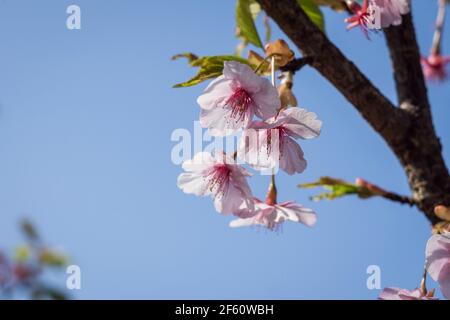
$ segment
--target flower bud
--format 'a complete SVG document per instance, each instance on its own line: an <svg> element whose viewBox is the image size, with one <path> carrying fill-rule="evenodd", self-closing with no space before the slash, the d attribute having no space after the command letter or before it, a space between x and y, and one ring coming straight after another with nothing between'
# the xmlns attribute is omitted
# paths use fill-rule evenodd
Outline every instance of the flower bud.
<svg viewBox="0 0 450 320"><path fill-rule="evenodd" d="M292 73L290 72L286 72L286 74L282 81L281 85L278 87L278 91L281 103L281 108L283 109L289 107L287 106L297 107L298 103L296 98L292 91L293 84L292 79Z"/></svg>
<svg viewBox="0 0 450 320"><path fill-rule="evenodd" d="M279 39L271 43L268 43L265 47L265 51L267 56L273 56L275 57L275 61L278 66L284 66L294 59L295 55L293 51L290 49L288 45L284 40Z"/></svg>
<svg viewBox="0 0 450 320"><path fill-rule="evenodd" d="M274 205L277 204L277 190L274 182L271 182L269 186L268 192L266 198L266 203L270 205Z"/></svg>
<svg viewBox="0 0 450 320"><path fill-rule="evenodd" d="M435 207L434 210L435 215L441 219L446 221L450 221L450 208L442 205L439 205Z"/></svg>
<svg viewBox="0 0 450 320"><path fill-rule="evenodd" d="M377 195L385 195L389 193L385 190L365 180L361 178L357 178L355 182L356 185L367 189L373 193Z"/></svg>

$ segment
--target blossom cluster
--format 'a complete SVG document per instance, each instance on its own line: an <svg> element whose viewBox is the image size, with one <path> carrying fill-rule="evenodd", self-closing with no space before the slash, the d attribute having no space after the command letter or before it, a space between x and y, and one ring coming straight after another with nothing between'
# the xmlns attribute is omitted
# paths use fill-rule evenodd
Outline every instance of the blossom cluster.
<svg viewBox="0 0 450 320"><path fill-rule="evenodd" d="M349 29L359 26L365 35L368 36L368 30L386 28L393 25L394 26L402 24L402 16L410 12L409 0L364 0L362 5L353 0L349 4L349 9L355 14L346 20Z"/></svg>
<svg viewBox="0 0 450 320"><path fill-rule="evenodd" d="M369 31L374 31L394 26L398 26L402 24L404 15L410 12L410 0L363 0L362 5L355 1L347 1L349 10L354 14L345 20L348 24L347 29L359 27L367 38L369 38ZM425 78L432 81L443 81L447 79L448 75L446 68L450 61L450 56L445 56L441 54L442 30L444 24L446 7L445 3L440 5L436 25L436 29L431 50L429 56L421 56L421 62Z"/></svg>
<svg viewBox="0 0 450 320"><path fill-rule="evenodd" d="M32 247L27 245L18 247L14 257L10 257L0 250L0 297L29 296L34 299L67 299L66 295L60 289L54 288L45 283L43 279L43 275L47 270L52 269L59 270L66 264L66 258L61 253L53 249L45 247Z"/></svg>
<svg viewBox="0 0 450 320"><path fill-rule="evenodd" d="M64 291L47 283L46 274L50 271L61 271L68 263L68 257L60 250L50 246L46 245L37 232L35 227L28 220L24 220L21 225L21 229L26 239L26 243L17 247L11 256L4 251L0 250L0 298L16 298L49 299L60 300L69 298Z"/></svg>
<svg viewBox="0 0 450 320"><path fill-rule="evenodd" d="M22 262L11 261L8 256L4 253L0 251L0 288L2 292L13 290L11 289L15 287L19 287L28 286L29 283L33 282L37 275L41 273L41 269L37 266Z"/></svg>
<svg viewBox="0 0 450 320"><path fill-rule="evenodd" d="M182 168L186 171L178 177L178 187L186 193L212 197L216 210L223 214L233 214L238 218L229 225L232 227L254 225L261 225L273 230L285 221L290 220L312 226L316 220L315 212L291 201L277 204L275 187L272 183L265 203L253 195L247 180L252 175L238 163L237 158L257 170L275 170L280 168L290 175L303 172L307 165L302 149L296 140L316 138L320 133L322 123L315 114L304 109L282 107L278 91L268 79L255 73L249 65L234 61L226 61L224 65L223 74L211 82L197 101L200 106L200 125L207 129L210 135L221 137L241 133L241 137L235 154L227 154L220 150L215 150L213 154L202 151L183 163Z"/></svg>

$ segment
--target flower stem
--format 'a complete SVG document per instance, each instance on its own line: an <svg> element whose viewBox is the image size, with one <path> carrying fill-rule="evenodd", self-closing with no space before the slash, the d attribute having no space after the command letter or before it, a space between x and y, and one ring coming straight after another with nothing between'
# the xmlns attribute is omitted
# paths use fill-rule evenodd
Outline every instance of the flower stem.
<svg viewBox="0 0 450 320"><path fill-rule="evenodd" d="M275 169L272 169L271 181L269 189L269 193L272 192L273 194L273 202L276 203L277 193L276 183L275 178ZM273 55L271 58L271 81L273 86L276 87L275 78L275 58Z"/></svg>
<svg viewBox="0 0 450 320"><path fill-rule="evenodd" d="M421 282L420 289L423 295L427 295L428 291L427 290L426 284L427 276L427 270L425 265L423 276Z"/></svg>
<svg viewBox="0 0 450 320"><path fill-rule="evenodd" d="M273 55L270 55L264 58L254 70L255 73L259 73L258 72L262 67L263 65L267 63L269 59L274 59L275 54L271 54Z"/></svg>
<svg viewBox="0 0 450 320"><path fill-rule="evenodd" d="M275 82L275 58L273 55L271 58L271 81L273 86L276 87Z"/></svg>
<svg viewBox="0 0 450 320"><path fill-rule="evenodd" d="M446 0L438 0L438 14L437 14L435 30L431 49L431 54L440 54L441 52L441 48L443 29L445 21L446 11Z"/></svg>

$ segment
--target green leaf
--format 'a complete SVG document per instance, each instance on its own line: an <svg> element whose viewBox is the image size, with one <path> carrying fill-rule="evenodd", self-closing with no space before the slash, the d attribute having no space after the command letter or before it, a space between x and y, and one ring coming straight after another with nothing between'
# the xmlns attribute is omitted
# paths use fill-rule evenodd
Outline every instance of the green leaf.
<svg viewBox="0 0 450 320"><path fill-rule="evenodd" d="M39 234L38 233L35 227L32 222L27 219L25 219L21 221L21 229L28 241L33 242L39 242L40 240Z"/></svg>
<svg viewBox="0 0 450 320"><path fill-rule="evenodd" d="M323 14L320 8L316 3L314 0L297 0L298 3L308 16L315 25L319 27L324 33L325 31L325 23Z"/></svg>
<svg viewBox="0 0 450 320"><path fill-rule="evenodd" d="M30 247L27 245L22 245L18 247L17 247L15 251L14 257L15 261L21 263L25 263L30 257Z"/></svg>
<svg viewBox="0 0 450 320"><path fill-rule="evenodd" d="M350 183L343 180L329 177L321 177L318 181L311 183L301 184L297 186L300 188L309 188L322 187L330 192L325 192L312 197L312 200L319 201L324 199L331 200L349 195L356 195L362 199L366 199L375 196L379 196L380 194L370 190L366 187L355 184Z"/></svg>
<svg viewBox="0 0 450 320"><path fill-rule="evenodd" d="M68 264L68 258L62 253L55 250L49 249L46 248L41 251L39 257L40 262L45 265L51 266L60 267L64 266Z"/></svg>
<svg viewBox="0 0 450 320"><path fill-rule="evenodd" d="M224 61L238 61L238 62L250 65L249 61L243 58L236 56L232 55L212 56L206 56L198 58L196 55L189 53L185 53L174 56L172 59L175 60L181 57L187 58L191 66L200 68L195 76L187 81L174 85L174 88L179 88L193 86L198 84L209 79L216 78L223 74Z"/></svg>
<svg viewBox="0 0 450 320"><path fill-rule="evenodd" d="M238 31L238 36L242 38L246 41L258 47L263 48L263 45L259 35L254 21L255 13L254 5L254 1L250 0L238 0L236 10L236 21L239 32Z"/></svg>
<svg viewBox="0 0 450 320"><path fill-rule="evenodd" d="M185 58L187 59L189 63L191 63L199 58L198 57L198 56L192 53L188 52L186 53L177 54L173 56L172 56L171 60L175 61L181 58Z"/></svg>

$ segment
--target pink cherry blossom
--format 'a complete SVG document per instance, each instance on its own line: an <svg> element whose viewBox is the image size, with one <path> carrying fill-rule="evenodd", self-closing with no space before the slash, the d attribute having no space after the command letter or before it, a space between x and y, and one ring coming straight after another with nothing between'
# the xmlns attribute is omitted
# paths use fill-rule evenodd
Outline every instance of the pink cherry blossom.
<svg viewBox="0 0 450 320"><path fill-rule="evenodd" d="M427 264L427 270L432 279L438 282L440 286L442 292L444 296L448 299L450 299L450 233L446 233L441 235L439 234L433 235L429 240L427 244L426 250Z"/></svg>
<svg viewBox="0 0 450 320"><path fill-rule="evenodd" d="M437 298L425 294L419 289L418 288L411 291L404 289L392 287L387 287L389 288L385 288L379 296L379 299L384 300L437 300Z"/></svg>
<svg viewBox="0 0 450 320"><path fill-rule="evenodd" d="M355 14L345 20L348 24L347 29L351 29L359 26L367 38L369 29L386 28L392 25L400 25L402 22L402 15L409 13L410 9L409 4L409 0L364 0L362 6L354 1L350 3L349 8Z"/></svg>
<svg viewBox="0 0 450 320"><path fill-rule="evenodd" d="M247 128L255 115L262 119L266 119L275 115L281 104L276 88L271 84L269 80L256 75L252 69L247 65L233 61L224 63L223 75L211 82L203 94L197 100L201 108L200 122L203 128L209 128L209 133L213 136L223 136L233 134L242 128Z"/></svg>
<svg viewBox="0 0 450 320"><path fill-rule="evenodd" d="M239 143L238 152L239 157L256 169L267 169L279 167L290 175L303 172L307 164L304 158L304 154L301 148L294 139L310 139L318 136L320 133L322 122L318 120L316 114L303 109L295 108L291 108L282 111L278 116L269 119L265 122L256 121L252 123L249 129L245 131Z"/></svg>
<svg viewBox="0 0 450 320"><path fill-rule="evenodd" d="M446 69L447 64L450 63L450 56L443 56L439 54L431 54L427 57L422 57L421 59L423 70L425 76L428 80L441 81L446 80L448 75Z"/></svg>
<svg viewBox="0 0 450 320"><path fill-rule="evenodd" d="M371 6L377 6L380 10L380 19L381 19L380 23L382 28L386 28L392 25L396 26L402 24L402 15L409 13L410 9L409 4L409 0L371 0Z"/></svg>
<svg viewBox="0 0 450 320"><path fill-rule="evenodd" d="M277 230L284 222L289 220L295 222L301 223L307 226L311 227L315 225L317 219L316 214L313 210L304 207L298 204L293 201L289 201L277 204L273 204L262 202L258 199L254 199L255 203L255 207L254 210L246 208L242 208L234 213L240 218L230 222L230 227L240 227L256 225L264 226L270 230Z"/></svg>
<svg viewBox="0 0 450 320"><path fill-rule="evenodd" d="M353 0L349 5L349 9L355 14L344 21L348 24L347 29L351 29L356 27L360 27L365 36L368 37L368 25L372 19L370 10L369 5L369 0L364 0L362 6Z"/></svg>
<svg viewBox="0 0 450 320"><path fill-rule="evenodd" d="M210 153L204 152L200 152L195 155L193 159L185 161L182 166L186 172L181 174L178 178L178 187L186 193L201 196L212 196L217 211L224 214L230 214L243 207L253 208L252 193L245 177L252 176L245 169L236 164L234 160L223 153L218 153L213 157Z"/></svg>

